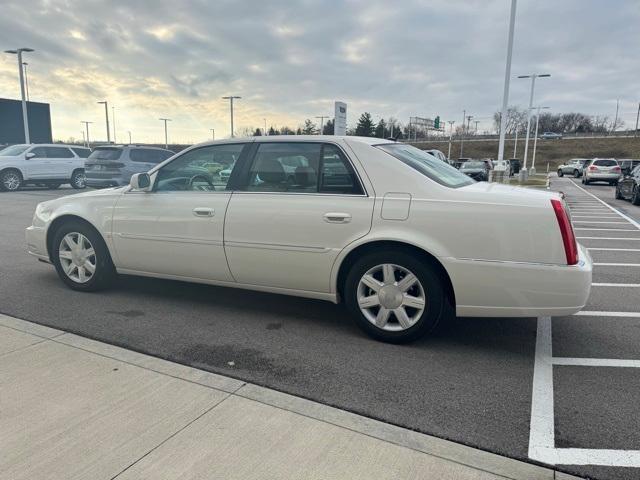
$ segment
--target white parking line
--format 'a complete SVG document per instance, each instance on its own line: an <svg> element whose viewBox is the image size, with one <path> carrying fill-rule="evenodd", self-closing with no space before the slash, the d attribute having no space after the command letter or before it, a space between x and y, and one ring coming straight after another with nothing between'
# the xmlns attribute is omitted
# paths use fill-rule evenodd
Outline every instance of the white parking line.
<svg viewBox="0 0 640 480"><path fill-rule="evenodd" d="M628 238L610 237L576 237L576 239L591 240L612 240L619 241L617 240L624 241L640 241L640 238L636 238L632 237Z"/></svg>
<svg viewBox="0 0 640 480"><path fill-rule="evenodd" d="M640 318L640 312L621 312L599 311L583 311L585 310L573 314L576 316L591 316L614 317L637 318Z"/></svg>
<svg viewBox="0 0 640 480"><path fill-rule="evenodd" d="M587 247L587 250L602 251L614 251L635 252L640 252L640 249L636 249L616 248L609 248L591 247Z"/></svg>
<svg viewBox="0 0 640 480"><path fill-rule="evenodd" d="M593 265L596 266L610 266L631 267L640 267L640 264L630 263L619 263L599 262L594 262Z"/></svg>
<svg viewBox="0 0 640 480"><path fill-rule="evenodd" d="M634 229L625 229L605 228L574 228L574 230L582 230L603 231L611 231L630 232L638 232L638 230Z"/></svg>
<svg viewBox="0 0 640 480"><path fill-rule="evenodd" d="M612 359L588 358L579 358L555 357L552 360L553 365L572 366L610 367L635 368L640 368L640 360Z"/></svg>
<svg viewBox="0 0 640 480"><path fill-rule="evenodd" d="M591 286L594 287L611 287L630 288L640 288L640 284L635 284L615 283L592 283Z"/></svg>
<svg viewBox="0 0 640 480"><path fill-rule="evenodd" d="M578 223L599 224L626 224L629 222L621 221L601 221L581 220L574 220L573 223Z"/></svg>
<svg viewBox="0 0 640 480"><path fill-rule="evenodd" d="M630 217L616 209L596 196L586 190L578 185L571 181L572 185L577 188L597 201L607 208L616 213L623 218L639 229L640 229L640 223L639 223Z"/></svg>

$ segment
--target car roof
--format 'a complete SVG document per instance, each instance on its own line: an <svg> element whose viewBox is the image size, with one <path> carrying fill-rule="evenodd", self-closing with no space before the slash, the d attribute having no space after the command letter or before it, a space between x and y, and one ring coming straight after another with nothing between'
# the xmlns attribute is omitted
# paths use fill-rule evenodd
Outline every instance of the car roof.
<svg viewBox="0 0 640 480"><path fill-rule="evenodd" d="M357 142L369 145L375 145L397 143L391 140L375 137L346 136L328 135L268 135L270 136L247 137L237 137L220 140L212 140L196 144L199 146L223 144L241 143L250 142L264 143L271 142L317 142L342 140L346 140L350 142Z"/></svg>
<svg viewBox="0 0 640 480"><path fill-rule="evenodd" d="M143 145L137 144L104 144L100 145L97 145L93 148L119 148L123 149L125 148L129 148L133 149L138 148L150 149L163 151L172 152L171 150L160 147Z"/></svg>

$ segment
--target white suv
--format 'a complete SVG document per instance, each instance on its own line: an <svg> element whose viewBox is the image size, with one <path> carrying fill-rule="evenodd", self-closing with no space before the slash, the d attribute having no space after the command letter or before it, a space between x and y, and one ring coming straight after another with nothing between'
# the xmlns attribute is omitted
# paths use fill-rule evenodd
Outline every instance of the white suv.
<svg viewBox="0 0 640 480"><path fill-rule="evenodd" d="M84 167L85 159L91 152L88 148L55 144L25 144L10 146L0 151L0 190L7 191L15 191L27 184L41 185L51 188L57 188L62 184L69 183L73 188L80 189L85 188L85 178Z"/></svg>

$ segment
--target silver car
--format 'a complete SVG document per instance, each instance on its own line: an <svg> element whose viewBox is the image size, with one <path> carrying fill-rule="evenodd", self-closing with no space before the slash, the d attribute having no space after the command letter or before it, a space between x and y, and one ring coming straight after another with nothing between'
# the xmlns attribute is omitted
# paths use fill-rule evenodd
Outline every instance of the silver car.
<svg viewBox="0 0 640 480"><path fill-rule="evenodd" d="M567 175L571 175L576 178L582 177L584 167L590 162L590 159L575 158L564 164L559 166L557 172L558 176L562 178L565 174Z"/></svg>
<svg viewBox="0 0 640 480"><path fill-rule="evenodd" d="M607 159L595 158L585 167L582 179L582 183L586 185L596 181L606 182L612 185L616 185L621 176L621 168L616 159L611 158Z"/></svg>

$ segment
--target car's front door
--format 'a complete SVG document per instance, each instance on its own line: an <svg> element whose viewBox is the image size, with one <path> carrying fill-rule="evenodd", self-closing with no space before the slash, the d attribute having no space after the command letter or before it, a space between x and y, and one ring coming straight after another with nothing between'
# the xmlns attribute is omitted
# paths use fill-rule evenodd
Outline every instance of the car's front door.
<svg viewBox="0 0 640 480"><path fill-rule="evenodd" d="M47 151L46 147L41 146L37 147L33 147L25 152L25 159L23 172L25 179L39 179L48 178L48 173L50 169L50 160L47 156Z"/></svg>
<svg viewBox="0 0 640 480"><path fill-rule="evenodd" d="M115 264L121 270L188 278L232 282L223 246L224 218L231 194L226 185L227 181L212 173L203 166L221 157L230 160L233 167L247 144L239 143L204 146L188 151L162 167L151 175L153 186L152 191L146 192L132 190L125 193L118 200L114 210L112 236L116 255Z"/></svg>
<svg viewBox="0 0 640 480"><path fill-rule="evenodd" d="M265 142L257 145L253 159L247 163L238 186L230 202L225 223L225 248L233 276L240 283L255 285L326 293L331 291L331 271L336 257L345 246L367 234L371 227L374 199L367 195L353 167L341 148L331 143L279 142ZM298 164L293 172L288 166Z"/></svg>

